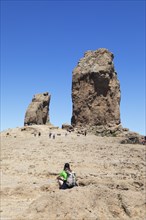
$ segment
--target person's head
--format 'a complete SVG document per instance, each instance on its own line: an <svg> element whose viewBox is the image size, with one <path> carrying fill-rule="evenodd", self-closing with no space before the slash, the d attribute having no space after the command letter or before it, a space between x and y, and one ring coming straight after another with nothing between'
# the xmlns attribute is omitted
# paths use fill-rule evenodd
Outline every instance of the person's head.
<svg viewBox="0 0 146 220"><path fill-rule="evenodd" d="M70 166L69 163L65 163L64 168L64 170L70 170Z"/></svg>

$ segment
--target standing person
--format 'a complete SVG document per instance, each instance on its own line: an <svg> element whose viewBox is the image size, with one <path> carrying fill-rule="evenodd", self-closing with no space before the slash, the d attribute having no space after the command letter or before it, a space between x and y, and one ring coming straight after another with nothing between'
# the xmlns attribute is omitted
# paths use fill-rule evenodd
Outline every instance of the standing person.
<svg viewBox="0 0 146 220"><path fill-rule="evenodd" d="M70 165L69 163L65 163L64 168L57 178L59 184L59 188L62 189L73 188L71 187L77 186L76 181L76 177L75 173L71 170Z"/></svg>
<svg viewBox="0 0 146 220"><path fill-rule="evenodd" d="M38 136L41 136L41 132L40 133L39 131Z"/></svg>
<svg viewBox="0 0 146 220"><path fill-rule="evenodd" d="M50 139L52 134L52 133L50 131L49 136Z"/></svg>

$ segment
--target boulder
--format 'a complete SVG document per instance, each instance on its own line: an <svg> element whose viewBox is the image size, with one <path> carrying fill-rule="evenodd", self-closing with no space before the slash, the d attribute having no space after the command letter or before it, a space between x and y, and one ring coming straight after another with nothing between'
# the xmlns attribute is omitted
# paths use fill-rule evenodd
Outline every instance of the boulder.
<svg viewBox="0 0 146 220"><path fill-rule="evenodd" d="M120 143L123 144L142 144L143 142L142 143L143 136L135 132L129 132L131 131L127 132L127 134L125 134L125 136L123 140L122 139Z"/></svg>
<svg viewBox="0 0 146 220"><path fill-rule="evenodd" d="M40 94L35 94L32 100L32 101L28 107L27 111L26 112L24 121L24 125L28 125L41 124L45 124L50 121L49 116L49 107L51 95L47 92L44 93Z"/></svg>
<svg viewBox="0 0 146 220"><path fill-rule="evenodd" d="M73 127L87 127L91 129L91 127L97 127L99 126L103 128L105 126L110 128L120 125L120 98L121 100L120 84L114 66L113 61L114 55L106 49L102 48L94 51L87 51L82 59L81 58L78 64L73 71L72 78L72 99L73 107L71 123Z"/></svg>
<svg viewBox="0 0 146 220"><path fill-rule="evenodd" d="M62 129L69 131L73 131L73 126L69 124L65 123L63 124L62 125Z"/></svg>

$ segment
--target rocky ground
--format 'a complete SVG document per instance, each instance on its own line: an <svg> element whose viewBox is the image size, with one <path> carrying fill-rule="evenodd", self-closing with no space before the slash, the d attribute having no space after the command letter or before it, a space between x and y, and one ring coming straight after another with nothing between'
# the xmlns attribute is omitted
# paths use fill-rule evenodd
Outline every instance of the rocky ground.
<svg viewBox="0 0 146 220"><path fill-rule="evenodd" d="M146 206L145 189L145 176L146 166L145 159L146 153L144 145L136 144L121 144L122 137L99 137L87 134L87 136L79 135L75 133L70 133L66 136L64 130L47 126L39 125L41 126L30 126L23 128L10 129L1 133L1 203L0 210L1 220L94 220L129 220L141 220L146 219L145 204ZM56 178L58 174L62 169L65 162L69 162L72 168L76 173L79 186L71 189L63 190L59 190ZM55 135L55 139L49 138L50 131ZM41 132L41 136L38 136L38 132Z"/></svg>

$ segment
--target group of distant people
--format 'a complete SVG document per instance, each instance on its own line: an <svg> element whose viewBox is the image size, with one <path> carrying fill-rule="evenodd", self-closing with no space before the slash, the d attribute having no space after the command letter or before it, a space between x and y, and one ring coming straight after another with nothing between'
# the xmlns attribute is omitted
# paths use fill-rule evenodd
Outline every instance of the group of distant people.
<svg viewBox="0 0 146 220"><path fill-rule="evenodd" d="M53 137L51 138L55 139L55 134L52 134L50 131L49 136L49 138Z"/></svg>
<svg viewBox="0 0 146 220"><path fill-rule="evenodd" d="M52 134L50 131L49 136L49 138L53 137L51 138L55 139L55 134ZM36 136L40 137L41 136L41 132L38 132L38 134L34 133L35 138Z"/></svg>
<svg viewBox="0 0 146 220"><path fill-rule="evenodd" d="M40 137L41 136L41 132L38 132L38 134L34 133L35 138L36 136Z"/></svg>
<svg viewBox="0 0 146 220"><path fill-rule="evenodd" d="M55 139L56 135L55 137L55 133L54 135L51 131L49 134L49 138L51 138ZM36 136L40 137L41 136L41 132L36 133L38 134L34 133L35 138ZM83 135L86 136L87 135L87 131L85 131ZM69 134L66 132L65 135L66 136Z"/></svg>

